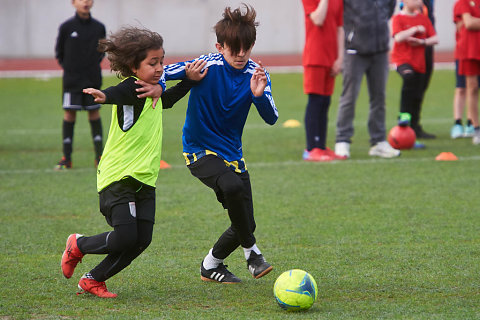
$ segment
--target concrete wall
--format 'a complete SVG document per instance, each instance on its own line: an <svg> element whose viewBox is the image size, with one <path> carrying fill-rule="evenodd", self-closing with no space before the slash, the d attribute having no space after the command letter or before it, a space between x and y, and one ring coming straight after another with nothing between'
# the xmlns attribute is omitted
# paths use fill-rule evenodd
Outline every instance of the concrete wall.
<svg viewBox="0 0 480 320"><path fill-rule="evenodd" d="M212 27L220 18L225 6L238 7L242 1L222 0L96 0L91 14L106 25L108 33L116 30L123 25L143 26L158 32L164 37L166 54L179 55L193 55L215 51L215 38ZM0 58L45 58L52 57L59 24L74 14L74 9L69 0L0 0ZM301 0L243 0L256 8L260 25L257 31L257 42L254 50L254 54L294 54L301 53L304 41L304 30L303 11ZM454 45L454 30L450 13L455 0L437 0L436 5L437 27L440 38L440 44L437 48L441 50L451 50Z"/></svg>

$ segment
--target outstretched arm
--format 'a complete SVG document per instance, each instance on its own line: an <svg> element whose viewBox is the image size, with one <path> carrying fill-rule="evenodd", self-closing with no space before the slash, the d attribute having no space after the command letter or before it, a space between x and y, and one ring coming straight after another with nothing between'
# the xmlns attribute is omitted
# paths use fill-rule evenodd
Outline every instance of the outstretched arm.
<svg viewBox="0 0 480 320"><path fill-rule="evenodd" d="M184 69L187 79L195 81L185 83L180 86L175 86L175 90L170 91L169 97L164 99L162 95L164 89L158 84L150 84L141 80L134 82L142 87L137 89L136 91L142 93L137 96L140 98L152 97L154 103L152 108L155 108L157 102L161 95L162 98L163 108L171 108L173 104L182 98L188 92L195 82L203 79L207 75L208 68L204 69L207 63L206 60L198 59L190 63L186 63ZM174 94L181 95L174 98ZM188 87L187 91L183 93L183 91Z"/></svg>
<svg viewBox="0 0 480 320"><path fill-rule="evenodd" d="M83 89L83 93L89 94L93 96L94 97L94 101L98 103L104 103L106 100L106 95L101 91L97 89L91 88L85 88L87 89Z"/></svg>

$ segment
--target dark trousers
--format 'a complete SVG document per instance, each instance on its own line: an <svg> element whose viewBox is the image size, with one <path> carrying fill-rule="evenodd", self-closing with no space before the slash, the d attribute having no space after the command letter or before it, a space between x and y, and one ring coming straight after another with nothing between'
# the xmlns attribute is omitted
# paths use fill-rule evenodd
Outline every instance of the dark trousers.
<svg viewBox="0 0 480 320"><path fill-rule="evenodd" d="M239 245L246 248L253 246L257 242L253 234L256 226L254 218L251 186L249 172L237 173L228 168L223 160L214 155L206 155L188 166L193 176L197 177L203 183L214 190L218 201L227 209L231 224L220 237L215 244L212 251L213 256L219 259L224 259L230 255Z"/></svg>
<svg viewBox="0 0 480 320"><path fill-rule="evenodd" d="M90 272L94 279L101 282L110 278L125 268L149 246L152 240L155 214L155 188L144 185L131 177L112 184L100 193L100 208L109 225L114 227L113 231L101 233L93 236L79 238L77 242L80 251L85 254L106 254L107 256L94 268Z"/></svg>
<svg viewBox="0 0 480 320"><path fill-rule="evenodd" d="M397 67L397 71L403 79L402 92L401 90L400 112L405 113L409 113L411 116L411 127L417 127L419 123L421 105L423 97L424 90L425 74L414 71L412 67L408 64L404 64Z"/></svg>
<svg viewBox="0 0 480 320"><path fill-rule="evenodd" d="M424 76L424 80L422 92L422 96L418 114L418 119L417 124L420 125L421 113L424 98L427 90L429 86L430 80L433 72L434 58L434 53L433 46L428 46L426 47L425 48L425 53L426 71Z"/></svg>
<svg viewBox="0 0 480 320"><path fill-rule="evenodd" d="M328 125L328 113L331 97L329 96L314 94L309 94L304 120L305 121L306 139L306 146L308 151L310 151L314 148L326 149L326 145Z"/></svg>

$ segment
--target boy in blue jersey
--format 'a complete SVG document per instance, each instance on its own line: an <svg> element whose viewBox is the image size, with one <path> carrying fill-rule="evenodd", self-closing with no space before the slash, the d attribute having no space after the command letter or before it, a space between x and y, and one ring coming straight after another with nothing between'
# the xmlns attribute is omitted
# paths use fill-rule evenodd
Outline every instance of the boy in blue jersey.
<svg viewBox="0 0 480 320"><path fill-rule="evenodd" d="M203 55L199 59L207 62L208 73L202 81L191 90L183 133L183 150L187 165L193 175L215 191L218 200L228 212L232 225L223 233L203 260L200 270L202 280L226 283L237 283L242 281L228 270L222 262L239 246L243 247L248 269L254 278L259 278L272 271L272 266L266 262L256 243L254 234L255 226L250 178L243 157L241 138L249 110L252 102L266 123L273 125L279 116L271 92L271 84L269 75L262 66L249 58L256 39L256 13L253 8L245 5L245 10L226 8L222 18L214 27L217 38L216 46L218 53ZM185 65L190 61L165 66L165 80L176 80L185 78Z"/></svg>

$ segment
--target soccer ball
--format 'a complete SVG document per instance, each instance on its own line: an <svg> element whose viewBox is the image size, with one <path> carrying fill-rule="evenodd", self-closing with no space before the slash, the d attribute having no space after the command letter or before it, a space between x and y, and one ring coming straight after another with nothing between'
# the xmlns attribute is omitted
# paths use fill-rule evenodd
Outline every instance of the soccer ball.
<svg viewBox="0 0 480 320"><path fill-rule="evenodd" d="M414 146L416 138L416 134L412 128L408 126L399 126L397 125L391 129L388 135L388 141L393 148L402 150L406 149L410 149Z"/></svg>
<svg viewBox="0 0 480 320"><path fill-rule="evenodd" d="M310 274L302 270L296 269L292 269L281 274L277 279L274 285L273 291L277 302L280 307L288 311L306 310L312 306L316 299L318 293L316 281Z"/></svg>

